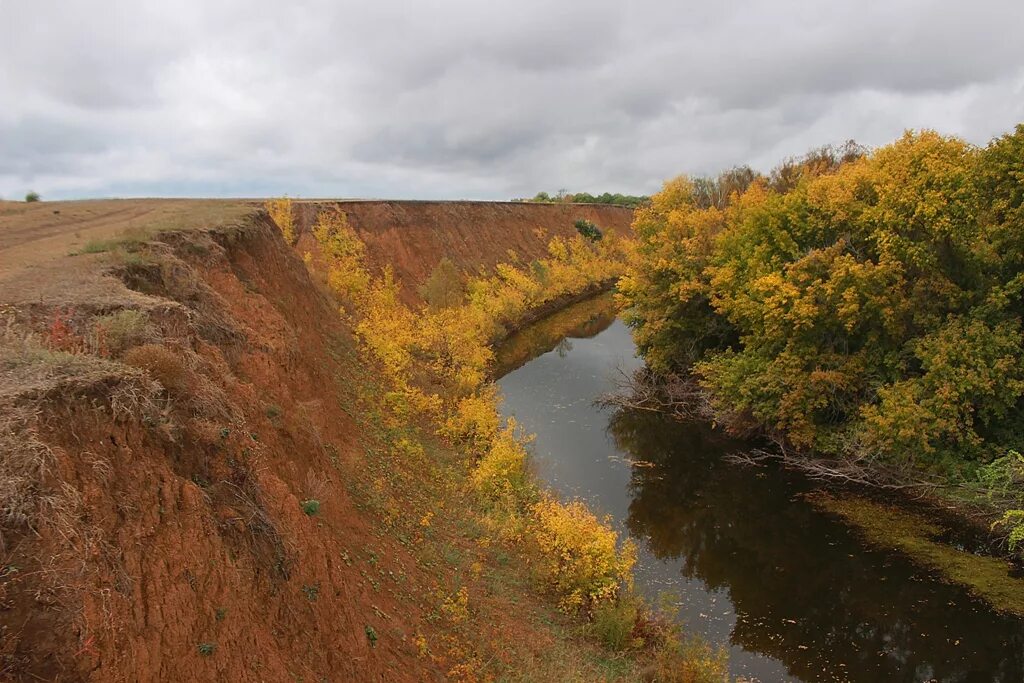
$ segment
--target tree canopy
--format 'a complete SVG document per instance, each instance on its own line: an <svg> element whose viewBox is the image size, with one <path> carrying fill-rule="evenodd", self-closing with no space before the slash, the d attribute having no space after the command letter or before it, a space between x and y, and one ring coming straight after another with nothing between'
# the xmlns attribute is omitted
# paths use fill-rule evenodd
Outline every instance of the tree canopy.
<svg viewBox="0 0 1024 683"><path fill-rule="evenodd" d="M667 183L636 216L637 256L620 286L638 346L654 371L691 373L706 391L717 418L728 424L754 424L796 449L960 476L1024 446L1024 340L1021 323L1024 307L1024 133L1023 125L981 149L931 131L909 132L896 142L870 153L851 143L839 149L826 148L787 162L767 177L741 167L713 179L680 177Z"/></svg>

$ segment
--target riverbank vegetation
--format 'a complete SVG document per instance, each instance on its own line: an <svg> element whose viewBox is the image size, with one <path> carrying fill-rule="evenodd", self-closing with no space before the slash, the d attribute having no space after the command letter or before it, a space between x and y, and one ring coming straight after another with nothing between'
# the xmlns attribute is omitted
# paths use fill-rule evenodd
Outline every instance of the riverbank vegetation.
<svg viewBox="0 0 1024 683"><path fill-rule="evenodd" d="M1006 562L1000 558L974 553L943 540L946 530L940 525L918 513L858 496L834 496L821 491L808 496L808 500L818 508L838 516L858 530L867 542L875 546L899 551L912 559L917 565L929 568L948 582L961 585L999 611L1024 616L1024 594L1019 577L1008 575Z"/></svg>
<svg viewBox="0 0 1024 683"><path fill-rule="evenodd" d="M535 311L606 286L622 273L633 243L608 229L597 242L580 235L550 240L547 257L524 263L513 253L488 276L465 276L443 259L420 288L423 306L402 304L399 285L389 267L375 273L368 267L364 246L341 210L322 210L311 229L318 248L304 256L308 266L320 274L340 303L341 314L350 319L370 363L382 374L381 416L395 428L423 430L458 447L471 462L462 487L463 500L474 506L481 528L479 544L497 544L518 557L522 567L557 604L561 611L586 623L600 613L604 629L590 631L612 652L630 651L654 667L656 680L721 680L724 674L723 654L691 640L683 648L673 626L642 604L631 592L635 551L630 542L622 542L607 520L598 518L579 501L558 501L540 487L529 468L527 438L512 420L501 422L496 389L487 378L493 359L491 347ZM600 636L617 630L607 625L618 616L618 628L632 634L624 647L618 638ZM468 592L450 600L442 610L461 611L472 597ZM422 517L430 525L435 510ZM609 609L629 603L633 609Z"/></svg>
<svg viewBox="0 0 1024 683"><path fill-rule="evenodd" d="M619 287L636 340L658 382L684 388L677 392L711 418L737 433L761 432L773 438L787 457L812 466L821 475L896 487L915 486L1007 510L1002 521L1014 540L1023 537L1021 452L1024 448L1024 339L1021 328L1024 304L1024 125L981 148L929 131L909 132L894 143L869 153L857 146L820 150L785 164L767 177L739 168L714 179L678 178L669 182L636 217L637 253Z"/></svg>

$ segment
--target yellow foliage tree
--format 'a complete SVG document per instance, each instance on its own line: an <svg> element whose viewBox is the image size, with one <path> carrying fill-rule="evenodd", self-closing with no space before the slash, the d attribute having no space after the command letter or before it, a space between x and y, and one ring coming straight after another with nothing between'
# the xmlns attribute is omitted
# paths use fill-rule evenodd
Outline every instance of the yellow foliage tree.
<svg viewBox="0 0 1024 683"><path fill-rule="evenodd" d="M281 232L286 242L290 245L295 243L297 236L292 208L292 200L286 197L275 199L270 199L265 202L265 208L273 221Z"/></svg>
<svg viewBox="0 0 1024 683"><path fill-rule="evenodd" d="M618 535L610 525L610 520L598 520L581 501L575 500L565 504L550 498L545 498L533 507L534 521L533 538L542 553L541 572L546 582L561 595L559 603L562 609L570 612L616 598L621 587L631 588L633 566L636 560L635 546L628 540L619 548Z"/></svg>

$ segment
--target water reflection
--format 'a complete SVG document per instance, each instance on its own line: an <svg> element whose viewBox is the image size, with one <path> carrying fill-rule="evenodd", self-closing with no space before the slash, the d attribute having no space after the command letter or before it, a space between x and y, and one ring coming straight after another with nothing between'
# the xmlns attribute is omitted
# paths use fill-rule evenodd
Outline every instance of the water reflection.
<svg viewBox="0 0 1024 683"><path fill-rule="evenodd" d="M646 413L619 412L610 419L609 428L621 450L659 465L654 468L634 468L628 488L632 497L626 522L630 532L660 561L681 561L677 567L684 577L700 580L708 590L725 589L738 616L730 637L733 644L785 662L789 673L803 680L940 681L1023 681L1024 634L1019 618L997 615L958 587L940 583L901 557L864 548L849 530L798 498L808 485L776 469L749 470L721 463L721 456L739 445L720 438L703 425L670 423Z"/></svg>
<svg viewBox="0 0 1024 683"><path fill-rule="evenodd" d="M554 350L563 358L573 349L571 338L590 338L608 328L616 320L617 310L613 297L610 292L570 306L516 333L499 346L496 352L494 376L500 377L508 374L543 353Z"/></svg>
<svg viewBox="0 0 1024 683"><path fill-rule="evenodd" d="M768 681L791 679L811 681L1024 681L1024 629L1020 619L997 614L960 588L941 583L900 556L864 547L844 525L806 503L801 497L809 486L799 478L771 468L749 469L723 464L721 454L740 447L700 424L679 424L648 413L601 411L592 400L612 388L616 365L638 366L629 333L604 302L589 310L585 304L510 341L511 350L499 355L511 370L501 380L505 411L537 435L534 455L539 475L563 496L581 496L595 509L609 513L641 546L636 585L652 599L666 586L682 596L678 617L683 626L730 646L732 672ZM649 461L654 467L630 466L633 461Z"/></svg>

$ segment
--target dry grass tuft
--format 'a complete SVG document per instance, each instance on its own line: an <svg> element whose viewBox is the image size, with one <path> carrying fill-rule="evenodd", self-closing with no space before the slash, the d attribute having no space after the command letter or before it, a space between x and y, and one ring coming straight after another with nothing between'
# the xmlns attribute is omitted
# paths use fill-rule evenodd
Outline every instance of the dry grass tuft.
<svg viewBox="0 0 1024 683"><path fill-rule="evenodd" d="M125 309L96 318L92 326L93 335L95 339L94 345L99 355L118 357L129 348L153 341L155 332L146 313L141 311L130 309Z"/></svg>
<svg viewBox="0 0 1024 683"><path fill-rule="evenodd" d="M155 379L169 392L173 394L183 394L187 393L192 383L192 377L181 356L161 345L150 343L129 349L123 356L123 361L128 365L146 371Z"/></svg>
<svg viewBox="0 0 1024 683"><path fill-rule="evenodd" d="M53 452L40 438L34 426L38 411L25 406L18 406L8 401L0 404L0 451L4 455L0 460L0 552L5 548L3 531L16 528L33 527L40 511L42 481L54 465L55 460Z"/></svg>

